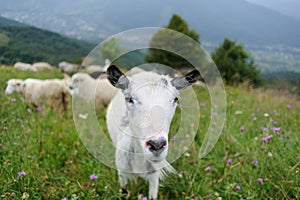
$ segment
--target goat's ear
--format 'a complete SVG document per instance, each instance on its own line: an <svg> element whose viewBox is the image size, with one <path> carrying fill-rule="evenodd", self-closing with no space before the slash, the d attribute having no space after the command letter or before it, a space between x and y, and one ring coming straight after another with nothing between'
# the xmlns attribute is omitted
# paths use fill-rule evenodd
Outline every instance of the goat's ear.
<svg viewBox="0 0 300 200"><path fill-rule="evenodd" d="M200 74L198 70L194 70L185 75L181 77L175 78L171 81L174 87L178 90L184 89L196 82L197 80L200 76Z"/></svg>
<svg viewBox="0 0 300 200"><path fill-rule="evenodd" d="M120 89L124 90L128 88L129 82L128 78L114 65L112 65L107 68L108 79L113 86Z"/></svg>

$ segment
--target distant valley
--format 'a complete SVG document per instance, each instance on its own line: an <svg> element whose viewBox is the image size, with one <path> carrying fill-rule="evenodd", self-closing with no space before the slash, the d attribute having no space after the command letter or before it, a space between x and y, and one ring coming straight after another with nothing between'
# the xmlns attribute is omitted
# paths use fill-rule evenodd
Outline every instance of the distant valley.
<svg viewBox="0 0 300 200"><path fill-rule="evenodd" d="M133 28L155 26L162 27L166 25L173 13L178 13L188 22L191 27L201 34L201 41L213 44L219 44L226 37L248 45L280 45L296 47L300 47L300 21L292 18L270 9L250 3L245 0L200 0L202 1L188 0L184 1L180 0L167 1L155 0L141 0L137 1L131 0L87 0L83 1L57 0L29 0L25 1L19 0L0 0L0 14L5 17L46 29L61 33L73 37L98 42L115 33Z"/></svg>

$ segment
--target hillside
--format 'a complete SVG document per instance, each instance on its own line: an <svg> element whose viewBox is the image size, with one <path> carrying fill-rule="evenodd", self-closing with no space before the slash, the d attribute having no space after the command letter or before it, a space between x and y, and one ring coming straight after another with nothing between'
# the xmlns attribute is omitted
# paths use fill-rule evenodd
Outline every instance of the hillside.
<svg viewBox="0 0 300 200"><path fill-rule="evenodd" d="M78 61L83 57L87 55L94 45L89 43L65 37L53 32L47 31L33 27L28 26L12 21L1 18L0 21L0 64L12 64L18 61L26 62L31 63L41 61L45 61L55 65L59 62L64 60L72 62Z"/></svg>
<svg viewBox="0 0 300 200"><path fill-rule="evenodd" d="M270 8L274 10L276 10L288 16L290 16L299 20L300 20L300 11L299 13L300 5L300 1L298 0L246 0L249 2L256 4L261 5L265 7Z"/></svg>
<svg viewBox="0 0 300 200"><path fill-rule="evenodd" d="M35 0L26 1L16 0L10 1L0 0L1 5L0 12L4 16L67 35L92 40L100 40L107 37L112 34L132 28L150 26L165 26L173 13L178 13L195 29L201 34L201 41L218 44L226 37L237 40L245 44L272 45L284 44L283 45L300 47L300 21L292 18L270 9L250 3L245 0L203 0L199 1L191 0L184 1L180 0L167 1L155 0L150 1L146 0L132 1L134 0L126 0L122 1L112 0L108 1L104 0L73 1L65 0L47 0L43 1Z"/></svg>
<svg viewBox="0 0 300 200"><path fill-rule="evenodd" d="M0 26L6 25L7 26L26 26L26 25L16 21L5 18L0 16Z"/></svg>

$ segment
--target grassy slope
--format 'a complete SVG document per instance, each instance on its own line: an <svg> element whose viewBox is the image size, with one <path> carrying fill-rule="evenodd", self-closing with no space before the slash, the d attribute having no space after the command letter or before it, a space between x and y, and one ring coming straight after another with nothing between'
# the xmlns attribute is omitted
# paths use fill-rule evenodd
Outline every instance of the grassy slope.
<svg viewBox="0 0 300 200"><path fill-rule="evenodd" d="M167 179L162 185L159 192L160 199L195 199L197 196L207 200L209 194L213 200L219 196L225 199L239 199L243 198L252 199L298 199L300 191L300 144L299 125L300 115L300 105L292 97L274 93L265 93L236 88L227 88L227 96L227 120L223 131L223 135L211 153L205 158L200 161L197 157L197 145L192 145L188 151L189 155L182 156L179 160L172 164L178 172L182 172L182 176L175 175ZM18 72L10 68L0 68L1 77L0 82L0 145L0 195L5 199L9 199L14 195L18 200L22 196L28 194L30 199L61 199L65 197L73 199L117 199L121 197L118 192L119 188L116 171L105 166L97 161L85 148L78 137L73 121L71 109L63 116L58 115L55 111L43 108L42 112L34 111L30 113L27 111L28 107L17 95L9 96L4 96L5 82L12 77L24 78L33 76L42 78L63 77L58 72L37 74L30 72ZM201 105L201 109L199 133L196 143L201 143L202 137L208 126L210 116L209 95L204 89L196 89ZM137 185L131 185L131 199L136 199L137 195L141 193L146 195L148 191L146 184L140 180ZM274 137L267 143L263 143L261 138L271 133ZM24 170L28 174L23 178L19 178L17 172ZM98 176L98 180L92 181L88 177L94 173ZM278 134L272 131L272 127L281 127L282 129ZM264 179L264 184L259 184L257 180L260 177ZM203 170L208 166L212 167L208 173ZM258 160L258 166L253 166L253 160ZM104 112L99 115L103 124ZM231 164L226 163L226 159L233 159ZM277 121L277 124L270 123L271 118ZM244 126L248 129L243 132L239 129ZM267 127L267 131L261 131L262 126ZM241 115L236 115L235 111L242 111ZM11 102L12 97L16 97L16 102ZM268 113L271 117L264 117L264 113ZM242 188L239 190L235 189L238 184ZM286 108L288 104L292 105L290 109ZM253 120L254 116L258 119Z"/></svg>

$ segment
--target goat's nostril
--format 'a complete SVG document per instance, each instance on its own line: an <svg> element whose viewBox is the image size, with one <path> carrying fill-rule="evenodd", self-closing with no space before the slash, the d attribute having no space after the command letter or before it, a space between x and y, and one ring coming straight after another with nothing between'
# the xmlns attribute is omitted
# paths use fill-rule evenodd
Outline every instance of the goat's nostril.
<svg viewBox="0 0 300 200"><path fill-rule="evenodd" d="M72 90L73 88L73 86L69 86L69 89Z"/></svg>
<svg viewBox="0 0 300 200"><path fill-rule="evenodd" d="M147 142L146 143L147 147L149 147L149 149L151 152L156 151L162 150L167 144L167 141L164 139L160 139L158 140L150 140Z"/></svg>

